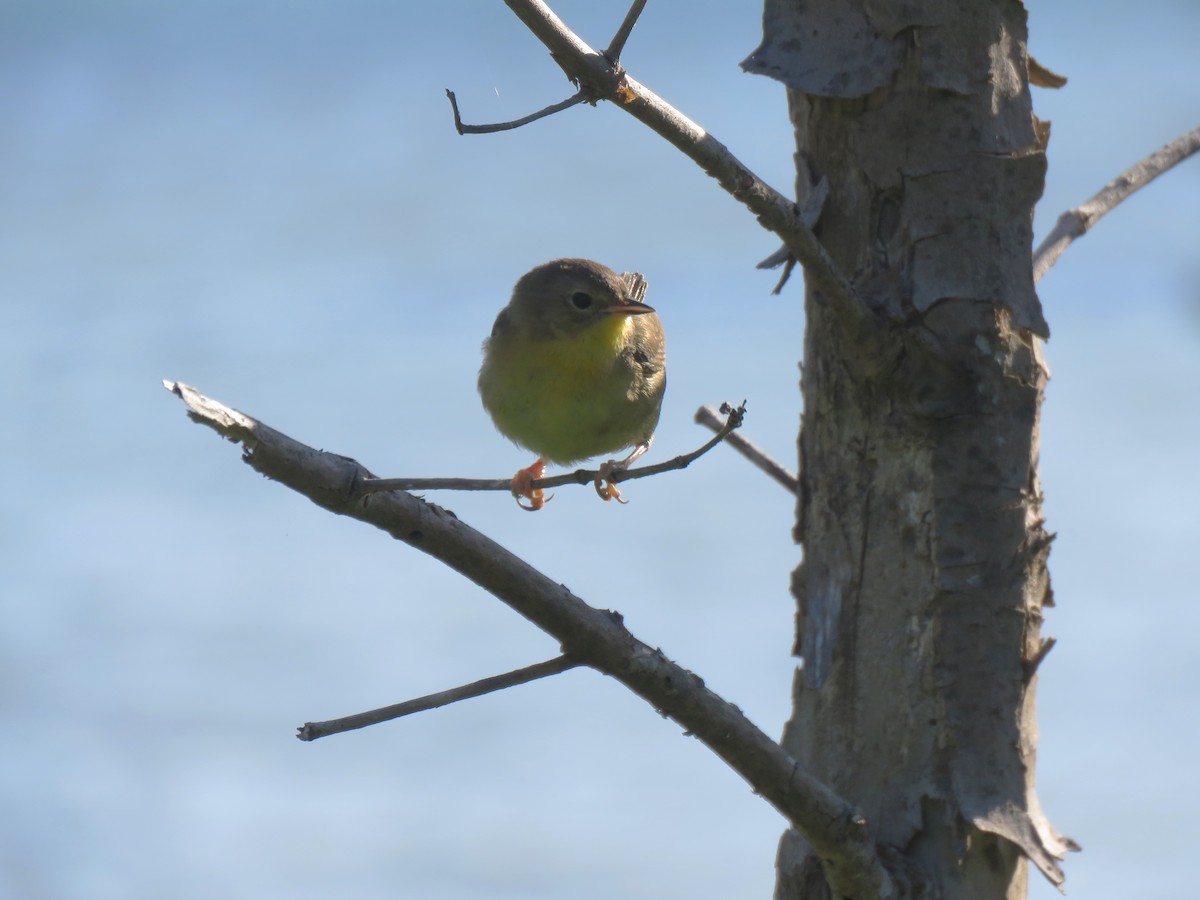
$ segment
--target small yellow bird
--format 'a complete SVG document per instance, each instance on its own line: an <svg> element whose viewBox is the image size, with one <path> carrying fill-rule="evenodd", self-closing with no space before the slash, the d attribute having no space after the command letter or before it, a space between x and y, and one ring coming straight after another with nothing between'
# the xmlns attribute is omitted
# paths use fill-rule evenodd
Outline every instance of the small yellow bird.
<svg viewBox="0 0 1200 900"><path fill-rule="evenodd" d="M513 477L512 491L522 509L537 510L545 504L544 491L532 489L532 481L542 477L546 461L566 465L632 447L627 458L602 464L594 486L601 498L623 500L609 477L641 456L651 445L665 389L665 338L657 313L643 302L646 280L638 273L619 274L598 263L584 259L557 259L536 267L516 282L510 302L499 314L483 349L484 357L478 383L482 401L498 430L519 446L538 454L536 462Z"/></svg>

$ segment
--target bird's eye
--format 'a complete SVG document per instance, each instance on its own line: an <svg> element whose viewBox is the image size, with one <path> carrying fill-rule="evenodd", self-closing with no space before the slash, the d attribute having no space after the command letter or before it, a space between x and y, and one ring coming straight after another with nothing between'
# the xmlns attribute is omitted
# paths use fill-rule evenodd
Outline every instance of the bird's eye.
<svg viewBox="0 0 1200 900"><path fill-rule="evenodd" d="M583 310L588 308L592 305L593 301L592 297L587 292L575 292L570 299L571 304L578 310Z"/></svg>

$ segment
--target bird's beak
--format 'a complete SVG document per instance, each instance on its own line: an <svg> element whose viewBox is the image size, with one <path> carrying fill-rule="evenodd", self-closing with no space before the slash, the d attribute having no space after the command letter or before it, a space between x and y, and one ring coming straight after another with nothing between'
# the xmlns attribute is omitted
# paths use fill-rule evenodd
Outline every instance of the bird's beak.
<svg viewBox="0 0 1200 900"><path fill-rule="evenodd" d="M606 312L610 314L619 315L636 315L656 312L654 308L642 302L628 298L624 298L619 305L607 307Z"/></svg>

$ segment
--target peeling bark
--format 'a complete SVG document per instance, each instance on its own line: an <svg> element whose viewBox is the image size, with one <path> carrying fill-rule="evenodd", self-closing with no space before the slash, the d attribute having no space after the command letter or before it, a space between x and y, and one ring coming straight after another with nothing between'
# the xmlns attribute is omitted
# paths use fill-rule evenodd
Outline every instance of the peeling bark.
<svg viewBox="0 0 1200 900"><path fill-rule="evenodd" d="M743 66L785 81L797 142L801 201L809 183L826 178L830 194L816 230L826 250L888 327L880 333L855 332L829 310L816 290L807 291L797 538L805 553L792 581L798 604L797 653L804 658L783 743L803 766L859 806L913 895L1011 899L1026 895L1026 858L1058 885L1064 880L1058 862L1072 845L1045 820L1034 791L1036 729L1032 661L1041 647L1042 602L1049 596L1048 549L1037 470L1039 415L1048 374L1039 346L1048 333L1031 277L1032 214L1043 185L1045 158L1035 132L1027 81L1025 9L1017 0L919 1L897 6L840 0L767 0L764 43ZM819 865L800 835L790 831L780 844L778 898L829 896Z"/></svg>

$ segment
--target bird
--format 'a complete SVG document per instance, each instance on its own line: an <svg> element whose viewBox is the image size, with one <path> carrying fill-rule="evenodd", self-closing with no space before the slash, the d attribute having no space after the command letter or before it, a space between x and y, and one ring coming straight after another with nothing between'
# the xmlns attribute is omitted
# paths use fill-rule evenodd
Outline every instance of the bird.
<svg viewBox="0 0 1200 900"><path fill-rule="evenodd" d="M498 431L519 446L538 455L534 464L515 473L510 488L522 509L540 510L548 498L531 483L543 476L547 462L565 466L632 447L626 458L602 463L594 486L602 499L625 502L610 478L649 450L659 418L665 387L665 337L657 312L643 301L647 283L640 273L618 273L596 261L562 257L537 266L517 280L510 299L498 315L484 346L478 386L482 402Z"/></svg>

